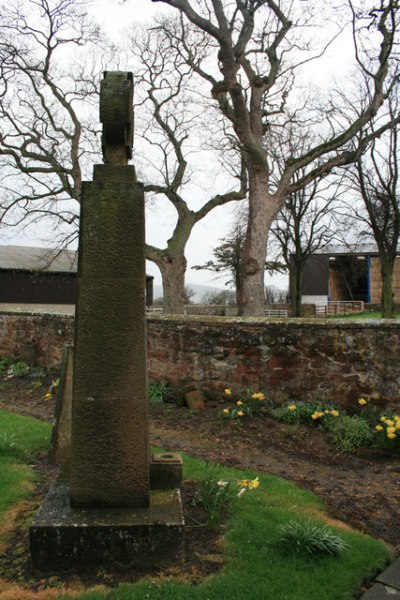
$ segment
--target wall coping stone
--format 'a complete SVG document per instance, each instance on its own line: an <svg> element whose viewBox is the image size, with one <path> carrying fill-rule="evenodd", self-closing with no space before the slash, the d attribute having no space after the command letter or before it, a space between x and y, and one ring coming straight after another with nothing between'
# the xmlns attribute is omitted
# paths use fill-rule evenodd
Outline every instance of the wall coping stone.
<svg viewBox="0 0 400 600"><path fill-rule="evenodd" d="M383 329L400 330L400 319L353 319L347 318L343 319L309 318L304 318L288 317L283 319L264 317L245 317L229 316L207 315L185 315L151 314L146 315L148 323L169 322L179 325L181 323L186 325L192 322L201 325L211 325L217 327L239 324L252 327L264 325L274 329L278 328L283 329L290 328L305 329L309 329L313 328L317 325L327 330L334 329L357 329L361 330L372 329ZM74 321L75 315L61 311L46 311L45 309L19 310L14 308L6 309L2 308L0 311L0 316L5 315L32 316L63 317Z"/></svg>
<svg viewBox="0 0 400 600"><path fill-rule="evenodd" d="M389 329L400 330L400 320L394 319L350 319L302 318L288 317L283 319L264 317L248 317L226 316L202 315L176 315L152 314L147 316L147 322L169 322L179 325L180 323L186 325L192 322L201 325L210 325L218 327L239 324L252 327L263 325L276 329L277 328L284 329L288 328L311 329L318 325L325 329L358 329L362 330L369 329Z"/></svg>

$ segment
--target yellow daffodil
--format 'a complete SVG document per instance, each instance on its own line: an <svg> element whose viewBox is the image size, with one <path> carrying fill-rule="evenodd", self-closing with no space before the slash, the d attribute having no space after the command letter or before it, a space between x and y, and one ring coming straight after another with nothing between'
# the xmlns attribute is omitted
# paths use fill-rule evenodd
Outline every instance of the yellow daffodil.
<svg viewBox="0 0 400 600"><path fill-rule="evenodd" d="M52 394L50 393L46 393L44 397L43 398L44 401L48 401L48 400L52 399Z"/></svg>
<svg viewBox="0 0 400 600"><path fill-rule="evenodd" d="M231 389L225 389L224 391L225 395L230 396L232 395L232 393Z"/></svg>
<svg viewBox="0 0 400 600"><path fill-rule="evenodd" d="M396 428L394 427L388 427L387 429L387 433L394 434L396 430Z"/></svg>
<svg viewBox="0 0 400 600"><path fill-rule="evenodd" d="M247 488L249 485L250 481L246 479L244 480L240 480L237 482L240 487L243 488Z"/></svg>
<svg viewBox="0 0 400 600"><path fill-rule="evenodd" d="M238 411L237 414L239 417L243 417L244 416L244 412L242 411Z"/></svg>
<svg viewBox="0 0 400 600"><path fill-rule="evenodd" d="M390 439L394 439L396 438L396 434L394 433L387 433L387 437Z"/></svg>
<svg viewBox="0 0 400 600"><path fill-rule="evenodd" d="M249 489L256 489L260 486L259 477L256 477L256 478L250 481L249 484Z"/></svg>
<svg viewBox="0 0 400 600"><path fill-rule="evenodd" d="M387 418L385 422L388 427L393 427L395 426L395 422L392 420L388 419Z"/></svg>
<svg viewBox="0 0 400 600"><path fill-rule="evenodd" d="M365 398L360 398L358 401L359 405L363 406L363 405L367 404L367 400L363 399Z"/></svg>
<svg viewBox="0 0 400 600"><path fill-rule="evenodd" d="M385 423L386 421L386 416L381 416L380 419L381 422Z"/></svg>
<svg viewBox="0 0 400 600"><path fill-rule="evenodd" d="M381 425L377 425L375 428L375 430L379 432L383 430L383 427Z"/></svg>
<svg viewBox="0 0 400 600"><path fill-rule="evenodd" d="M239 400L239 401L236 402L237 406L242 406L243 404L243 402Z"/></svg>
<svg viewBox="0 0 400 600"><path fill-rule="evenodd" d="M229 409L225 408L223 411L223 414L229 414Z"/></svg>
<svg viewBox="0 0 400 600"><path fill-rule="evenodd" d="M400 421L400 417L398 415L394 415L393 418L394 421L398 422Z"/></svg>
<svg viewBox="0 0 400 600"><path fill-rule="evenodd" d="M289 407L288 405L288 410L293 412L294 411L295 411L297 407L294 405L290 405Z"/></svg>
<svg viewBox="0 0 400 600"><path fill-rule="evenodd" d="M327 409L323 412L327 415L330 414L330 410Z"/></svg>
<svg viewBox="0 0 400 600"><path fill-rule="evenodd" d="M263 400L265 399L265 395L264 394L260 392L257 392L252 394L251 398L255 400Z"/></svg>
<svg viewBox="0 0 400 600"><path fill-rule="evenodd" d="M320 411L315 411L312 416L310 417L314 420L318 419L324 416L324 413Z"/></svg>
<svg viewBox="0 0 400 600"><path fill-rule="evenodd" d="M330 414L335 417L338 417L339 415L339 411L337 410L331 410Z"/></svg>

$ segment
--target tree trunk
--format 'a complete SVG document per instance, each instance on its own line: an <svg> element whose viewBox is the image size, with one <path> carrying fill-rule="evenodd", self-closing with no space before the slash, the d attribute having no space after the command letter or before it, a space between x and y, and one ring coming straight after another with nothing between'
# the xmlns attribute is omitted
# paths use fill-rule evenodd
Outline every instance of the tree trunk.
<svg viewBox="0 0 400 600"><path fill-rule="evenodd" d="M303 270L301 266L294 264L294 289L293 308L294 310L293 315L296 317L301 317L302 315L301 298L302 300L302 280Z"/></svg>
<svg viewBox="0 0 400 600"><path fill-rule="evenodd" d="M268 194L268 175L260 170L255 173L249 167L249 211L247 228L240 271L241 282L238 301L238 314L242 316L263 316L265 312L265 301L264 278L268 232L281 204L281 199Z"/></svg>
<svg viewBox="0 0 400 600"><path fill-rule="evenodd" d="M161 272L164 296L164 313L173 314L185 314L185 302L186 298L185 289L185 275L187 263L186 258L182 255L178 255L172 256L170 255L157 264Z"/></svg>
<svg viewBox="0 0 400 600"><path fill-rule="evenodd" d="M395 318L395 309L394 296L392 286L393 271L394 265L394 261L389 257L384 257L380 256L381 264L382 293L381 299L382 305L382 318Z"/></svg>

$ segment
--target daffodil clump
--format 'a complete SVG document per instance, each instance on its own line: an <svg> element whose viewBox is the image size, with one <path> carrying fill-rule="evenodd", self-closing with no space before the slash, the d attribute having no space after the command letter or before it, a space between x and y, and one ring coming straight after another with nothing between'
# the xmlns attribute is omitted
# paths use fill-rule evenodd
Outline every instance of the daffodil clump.
<svg viewBox="0 0 400 600"><path fill-rule="evenodd" d="M331 404L312 404L296 402L276 408L271 411L273 417L287 423L311 425L315 424L328 431L338 449L344 452L352 451L357 448L365 447L384 448L389 449L400 448L400 416L396 414L389 416L380 416L379 404L373 401L380 400L380 394L376 392L368 397L359 397L351 409L354 414L350 415Z"/></svg>
<svg viewBox="0 0 400 600"><path fill-rule="evenodd" d="M260 485L259 477L252 479L235 480L231 479L217 479L215 476L216 465L211 465L207 463L205 469L204 475L197 493L195 497L195 502L203 507L207 515L207 522L208 526L215 529L220 523L223 517L227 515L232 508L235 499L240 497L247 492L258 489Z"/></svg>
<svg viewBox="0 0 400 600"><path fill-rule="evenodd" d="M375 446L385 448L400 448L400 416L396 414L387 417L384 415L381 416L378 424L374 426L375 437Z"/></svg>
<svg viewBox="0 0 400 600"><path fill-rule="evenodd" d="M250 389L240 393L234 393L230 388L224 389L224 397L228 400L230 405L222 410L222 416L226 418L235 419L239 419L248 416L253 417L253 415L258 414L265 405L266 395L261 392L254 392Z"/></svg>
<svg viewBox="0 0 400 600"><path fill-rule="evenodd" d="M316 423L320 424L326 422L328 418L335 418L339 417L340 413L338 409L334 405L328 404L325 405L321 403L317 404L299 402L297 403L292 403L286 406L279 407L272 410L272 416L278 420L288 423L299 424L307 424Z"/></svg>

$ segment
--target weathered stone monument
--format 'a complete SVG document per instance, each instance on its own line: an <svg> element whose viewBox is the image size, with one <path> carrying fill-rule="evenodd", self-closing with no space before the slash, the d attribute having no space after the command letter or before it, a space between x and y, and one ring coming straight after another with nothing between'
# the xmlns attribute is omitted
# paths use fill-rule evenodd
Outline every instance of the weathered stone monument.
<svg viewBox="0 0 400 600"><path fill-rule="evenodd" d="M34 564L41 568L56 568L72 564L122 563L131 565L150 566L182 560L184 524L179 489L170 489L180 481L175 467L180 464L175 455L156 456L152 461L152 487L164 488L162 492L150 489L150 464L148 436L145 309L144 205L143 185L136 180L134 167L127 164L132 152L133 130L133 79L131 73L107 72L101 84L100 101L100 119L103 125L102 145L104 164L94 166L94 181L83 183L78 268L78 293L76 310L69 471L69 477L57 481L50 491L30 528L31 553Z"/></svg>

